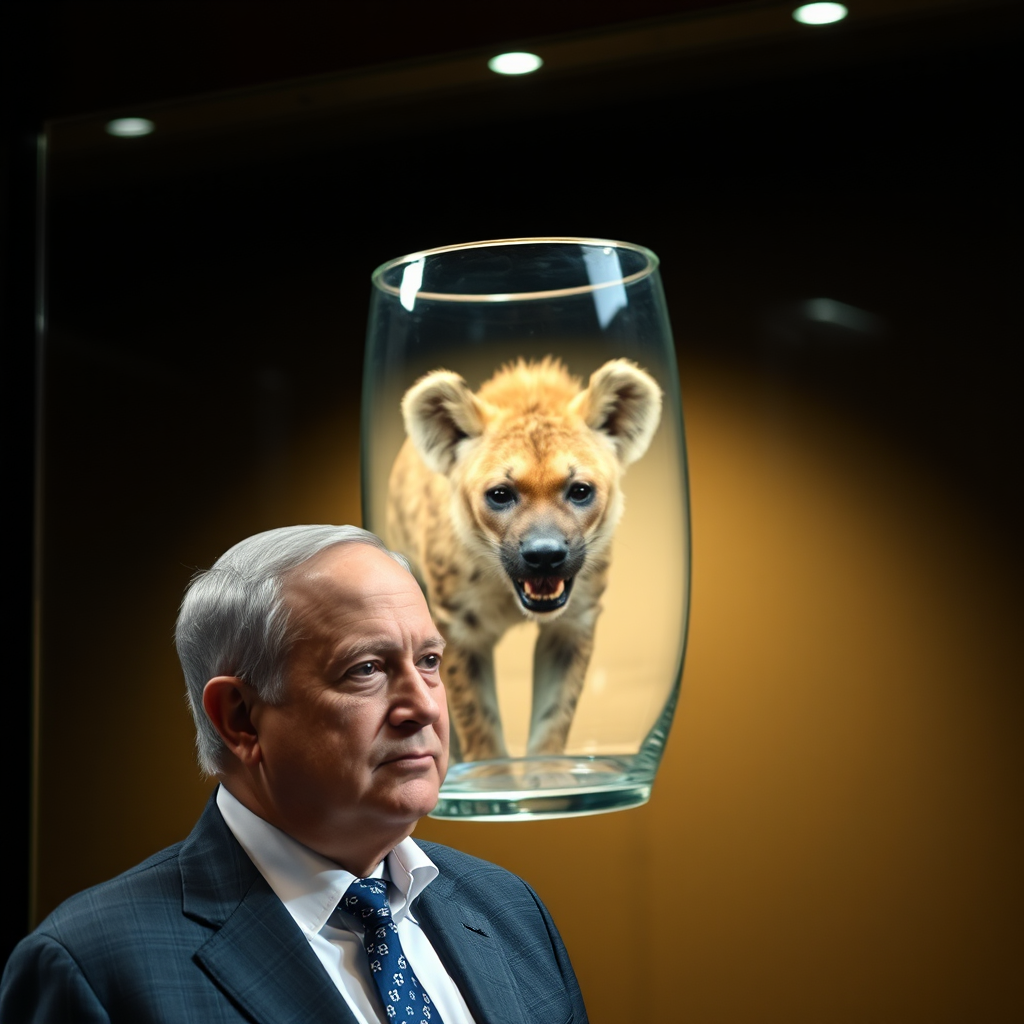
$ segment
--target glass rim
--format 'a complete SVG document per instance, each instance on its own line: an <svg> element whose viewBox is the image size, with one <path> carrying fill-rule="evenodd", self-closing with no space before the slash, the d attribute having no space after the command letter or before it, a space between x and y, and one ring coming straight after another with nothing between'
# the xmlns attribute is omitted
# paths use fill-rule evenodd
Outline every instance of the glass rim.
<svg viewBox="0 0 1024 1024"><path fill-rule="evenodd" d="M660 261L654 252L639 244L600 238L568 236L537 236L486 240L448 245L424 250L389 260L375 269L371 275L373 286L390 295L401 297L401 288L383 282L383 275L398 266L408 265L435 255L482 248L546 243L588 245L597 247L622 249L640 254L646 259L646 265L638 271L612 280L571 287L538 291L494 293L454 293L417 290L414 296L418 299L453 302L513 302L587 294L606 288L630 285L649 276L657 271Z"/></svg>

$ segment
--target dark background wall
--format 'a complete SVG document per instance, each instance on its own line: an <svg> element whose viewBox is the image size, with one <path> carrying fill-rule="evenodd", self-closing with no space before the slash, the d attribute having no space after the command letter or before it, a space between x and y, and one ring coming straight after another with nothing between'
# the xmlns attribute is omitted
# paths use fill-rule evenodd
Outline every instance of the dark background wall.
<svg viewBox="0 0 1024 1024"><path fill-rule="evenodd" d="M1021 882L1020 499L1019 20L1012 5L867 5L819 36L791 34L785 5L756 4L702 5L680 30L680 4L644 4L629 11L691 41L675 52L630 57L631 28L610 5L519 6L498 15L455 5L444 22L414 4L387 19L338 5L57 3L24 8L13 54L5 185L5 327L16 344L8 384L16 515L39 538L38 705L29 705L31 609L21 604L7 750L11 831L28 837L30 728L38 730L34 845L24 842L25 901L10 901L10 940L58 900L184 835L207 793L190 760L190 732L168 636L188 575L246 533L292 521L357 521L358 386L370 270L388 257L447 242L530 234L591 234L637 241L659 252L676 337L692 464L694 543L693 629L680 710L652 804L624 815L517 826L424 823L420 833L498 860L534 881L556 910L598 1022L635 1019L626 952L593 898L603 879L635 873L664 901L671 958L657 967L680 981L679 1020L1012 1020L1021 1008ZM30 449L33 130L50 116L46 235L49 328L42 360L42 502L33 521ZM474 54L560 33L599 56L530 80L467 86L457 71ZM338 71L406 60L410 80L388 96L377 78L358 101L323 101ZM100 110L151 114L166 131L135 144L102 136ZM159 106L158 101L307 75L327 76L244 93L226 115L223 98ZM843 326L807 318L807 299L839 301L865 314ZM30 577L27 543L14 553L26 592ZM565 36L539 42L565 54Z"/></svg>

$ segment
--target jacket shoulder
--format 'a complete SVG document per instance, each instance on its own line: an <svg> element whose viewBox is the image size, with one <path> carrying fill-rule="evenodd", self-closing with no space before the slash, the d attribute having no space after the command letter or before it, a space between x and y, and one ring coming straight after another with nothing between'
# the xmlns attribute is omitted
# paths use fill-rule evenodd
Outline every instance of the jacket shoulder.
<svg viewBox="0 0 1024 1024"><path fill-rule="evenodd" d="M441 868L446 870L450 867L494 877L505 877L510 880L514 880L518 877L508 870L493 863L451 847L429 841L416 839L415 843Z"/></svg>
<svg viewBox="0 0 1024 1024"><path fill-rule="evenodd" d="M106 927L131 931L133 924L153 914L155 906L173 904L177 914L181 914L182 884L178 861L182 843L177 843L163 850L115 877L84 890L65 900L40 923L36 932L56 939L66 945L75 945L75 940L95 932L102 922Z"/></svg>

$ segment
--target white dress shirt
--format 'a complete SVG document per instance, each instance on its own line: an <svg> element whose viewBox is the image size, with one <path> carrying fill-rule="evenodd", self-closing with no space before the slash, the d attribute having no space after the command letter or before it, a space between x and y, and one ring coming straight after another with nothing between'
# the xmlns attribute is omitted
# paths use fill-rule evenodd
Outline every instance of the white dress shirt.
<svg viewBox="0 0 1024 1024"><path fill-rule="evenodd" d="M226 824L297 924L360 1024L389 1024L370 973L361 927L341 913L328 922L345 892L356 876L287 835L249 810L220 785L215 799ZM408 837L394 848L371 876L387 880L389 902L404 952L415 973L437 1007L444 1024L474 1024L474 1020L456 984L448 974L411 909L416 898L439 873L432 860Z"/></svg>

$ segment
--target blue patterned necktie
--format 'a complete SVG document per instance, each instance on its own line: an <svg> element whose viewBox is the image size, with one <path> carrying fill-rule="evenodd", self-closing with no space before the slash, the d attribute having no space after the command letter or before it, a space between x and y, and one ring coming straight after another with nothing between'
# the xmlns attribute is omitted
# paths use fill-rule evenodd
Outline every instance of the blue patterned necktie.
<svg viewBox="0 0 1024 1024"><path fill-rule="evenodd" d="M350 885L339 906L363 924L364 932L364 945L369 961L370 971L381 997L388 1019L401 1024L443 1024L442 1018L405 958L387 898L387 883L380 879L357 879Z"/></svg>

